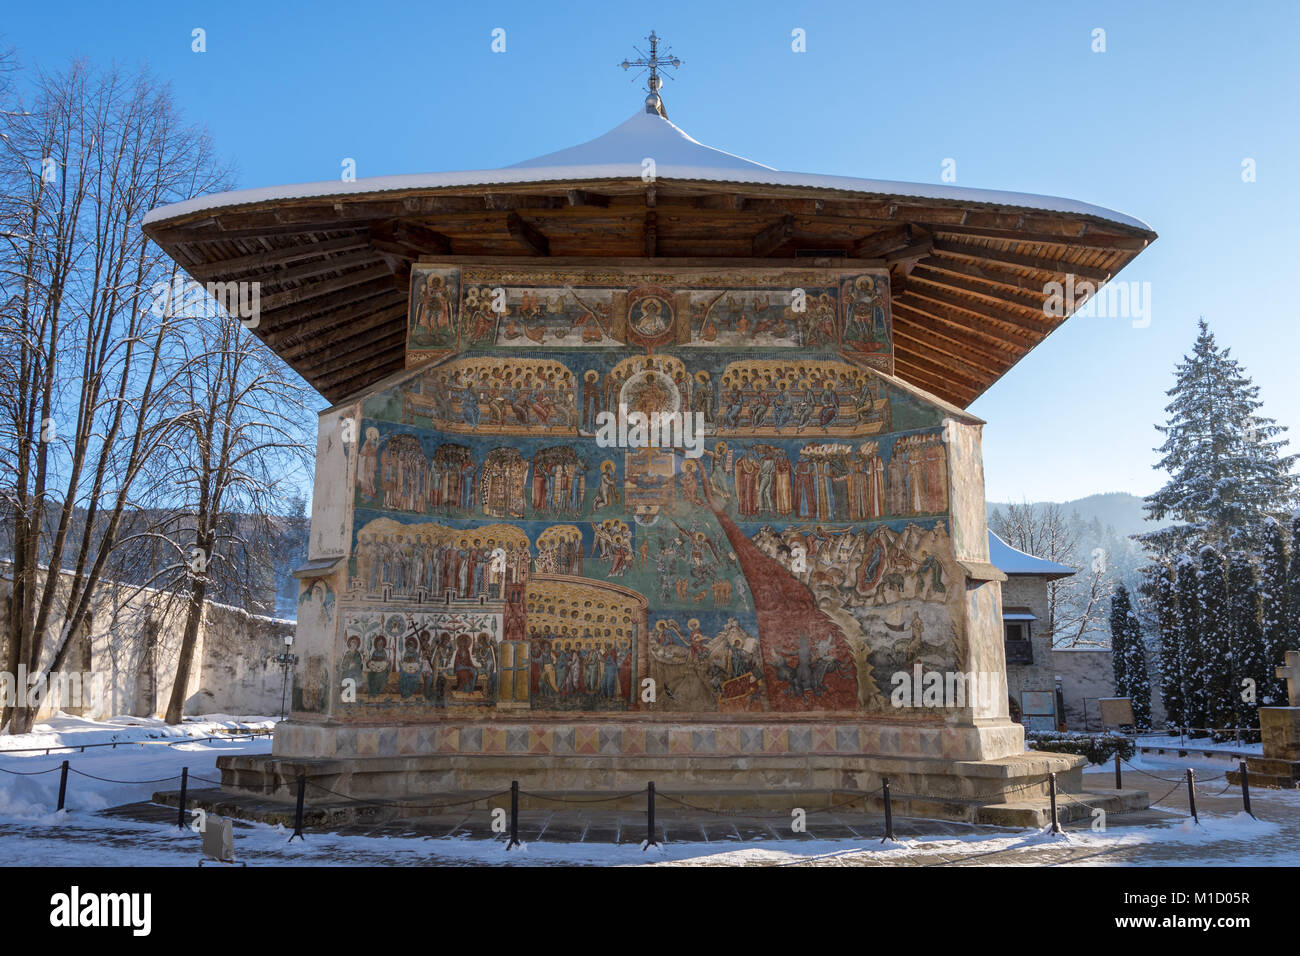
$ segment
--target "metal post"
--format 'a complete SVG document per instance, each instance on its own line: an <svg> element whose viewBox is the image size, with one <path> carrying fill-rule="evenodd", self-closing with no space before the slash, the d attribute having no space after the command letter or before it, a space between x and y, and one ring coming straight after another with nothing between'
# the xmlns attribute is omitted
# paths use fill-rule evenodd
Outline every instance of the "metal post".
<svg viewBox="0 0 1300 956"><path fill-rule="evenodd" d="M1122 790L1121 761L1121 756L1117 749L1114 756L1115 790Z"/></svg>
<svg viewBox="0 0 1300 956"><path fill-rule="evenodd" d="M188 775L188 767L182 768L179 802L178 820L177 825L179 829L185 829L186 823L186 806Z"/></svg>
<svg viewBox="0 0 1300 956"><path fill-rule="evenodd" d="M888 778L882 778L882 786L884 806L885 824L885 835L882 839L882 843L886 841L895 841L895 836L893 828L891 798L889 783Z"/></svg>
<svg viewBox="0 0 1300 956"><path fill-rule="evenodd" d="M1050 809L1051 817L1051 833L1062 833L1059 823L1057 805L1057 776L1056 772L1051 772L1049 776Z"/></svg>
<svg viewBox="0 0 1300 956"><path fill-rule="evenodd" d="M299 774L298 779L297 798L295 820L295 828L293 833L290 838L290 843L295 836L306 841L303 832L303 823L306 781L305 774Z"/></svg>
<svg viewBox="0 0 1300 956"><path fill-rule="evenodd" d="M69 767L69 760L64 760L61 765L61 773L59 789L57 810L62 811L65 806L65 800Z"/></svg>
<svg viewBox="0 0 1300 956"><path fill-rule="evenodd" d="M512 780L511 787L510 830L510 837L506 849L508 851L514 847L521 845L518 836L518 801L519 789L517 780Z"/></svg>
<svg viewBox="0 0 1300 956"><path fill-rule="evenodd" d="M1253 817L1250 800L1248 772L1246 761L1243 760L1239 762L1239 770L1241 778L1241 787L1244 811Z"/></svg>
<svg viewBox="0 0 1300 956"><path fill-rule="evenodd" d="M647 806L647 838L645 847L643 847L643 851L650 846L659 846L658 842L655 838L655 785L652 780L648 785L647 795L648 799Z"/></svg>
<svg viewBox="0 0 1300 956"><path fill-rule="evenodd" d="M1188 793L1190 812L1194 821L1199 824L1195 801L1194 782L1194 772L1192 768L1187 768L1186 773L1186 778Z"/></svg>

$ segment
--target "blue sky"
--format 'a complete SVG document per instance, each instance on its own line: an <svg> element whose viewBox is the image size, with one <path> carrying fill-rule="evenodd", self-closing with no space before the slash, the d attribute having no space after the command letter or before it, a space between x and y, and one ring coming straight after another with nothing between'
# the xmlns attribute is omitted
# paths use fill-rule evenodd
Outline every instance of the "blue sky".
<svg viewBox="0 0 1300 956"><path fill-rule="evenodd" d="M1151 285L1151 325L1135 329L1129 319L1076 317L1059 329L970 408L984 419L987 488L990 499L1067 499L1105 490L1149 494L1163 479L1152 467L1173 366L1190 347L1201 315L1260 384L1267 414L1300 428L1294 254L1284 223L1300 219L1297 39L1300 5L1291 2L969 3L461 4L369 2L72 3L6 5L0 36L26 64L57 68L76 55L148 68L170 84L186 115L209 126L220 151L236 164L241 187L338 178L343 157L356 158L358 176L500 166L593 138L640 108L641 87L616 66L653 27L686 63L663 90L671 119L702 142L787 170L939 183L944 159L956 160L957 185L1042 193L1098 203L1146 220L1161 236L1119 278ZM206 30L207 53L190 51L194 27ZM791 52L791 30L805 30L807 52ZM492 30L506 30L506 53L491 52ZM1256 182L1241 181L1245 158L1256 161ZM1106 51L1092 52L1095 28L1105 29Z"/></svg>

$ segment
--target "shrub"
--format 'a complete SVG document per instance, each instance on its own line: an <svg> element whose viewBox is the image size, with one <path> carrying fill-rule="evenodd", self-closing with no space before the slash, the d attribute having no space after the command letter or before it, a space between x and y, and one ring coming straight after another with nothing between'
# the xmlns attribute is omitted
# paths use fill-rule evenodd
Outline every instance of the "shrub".
<svg viewBox="0 0 1300 956"><path fill-rule="evenodd" d="M1030 732L1025 735L1028 748L1035 750L1082 755L1093 764L1101 764L1110 760L1117 751L1124 760L1132 759L1136 749L1135 741L1115 733L1084 733Z"/></svg>

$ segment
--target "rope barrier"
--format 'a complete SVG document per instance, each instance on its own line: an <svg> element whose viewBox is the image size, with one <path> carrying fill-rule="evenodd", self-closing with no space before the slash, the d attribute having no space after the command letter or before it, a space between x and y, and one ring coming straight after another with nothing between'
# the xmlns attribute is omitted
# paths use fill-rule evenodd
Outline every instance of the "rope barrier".
<svg viewBox="0 0 1300 956"><path fill-rule="evenodd" d="M600 797L566 797L560 798L550 797L543 794L520 790L520 795L555 803L565 804L570 803L600 803L632 798L645 795L646 790L640 789L623 794ZM663 795L660 791L659 795Z"/></svg>
<svg viewBox="0 0 1300 956"><path fill-rule="evenodd" d="M0 772L6 773L12 775L30 776L53 772L60 770L61 768L57 766L38 771L28 771L28 772L12 770L0 767Z"/></svg>
<svg viewBox="0 0 1300 956"><path fill-rule="evenodd" d="M157 783L180 779L182 775L176 774L168 777L135 781L121 780L101 777L81 771L69 766L69 772L102 782L127 785L151 783Z"/></svg>
<svg viewBox="0 0 1300 956"><path fill-rule="evenodd" d="M357 806L362 806L386 809L434 810L467 805L509 794L509 789L464 800L437 804L407 804L391 801L375 801L365 800L335 791L311 781L307 781L308 786L341 798Z"/></svg>

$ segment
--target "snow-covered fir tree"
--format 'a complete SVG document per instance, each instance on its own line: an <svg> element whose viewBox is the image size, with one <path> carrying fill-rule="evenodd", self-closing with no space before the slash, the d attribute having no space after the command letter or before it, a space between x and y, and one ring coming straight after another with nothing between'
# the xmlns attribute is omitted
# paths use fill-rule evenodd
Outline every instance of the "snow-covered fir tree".
<svg viewBox="0 0 1300 956"><path fill-rule="evenodd" d="M1132 606L1128 590L1123 584L1118 584L1112 597L1110 618L1112 657L1117 695L1131 698L1136 726L1143 729L1149 728L1151 722L1150 695L1151 689L1146 657L1146 649L1142 626Z"/></svg>
<svg viewBox="0 0 1300 956"><path fill-rule="evenodd" d="M1167 723L1175 726L1183 723L1184 697L1182 693L1182 647L1174 571L1168 563L1158 562L1143 569L1144 579L1140 589L1143 598L1144 612L1159 636L1158 678L1160 683L1161 697Z"/></svg>
<svg viewBox="0 0 1300 956"><path fill-rule="evenodd" d="M1227 670L1232 674L1227 699L1222 705L1223 712L1231 714L1231 727L1258 727L1258 709L1261 691L1268 685L1270 674L1276 667L1269 667L1261 618L1261 593L1254 566L1247 556L1239 553L1229 559L1227 574L1228 612L1227 628L1231 643Z"/></svg>
<svg viewBox="0 0 1300 956"><path fill-rule="evenodd" d="M1169 473L1169 483L1147 498L1146 509L1149 520L1171 520L1175 523L1138 537L1155 555L1197 554L1202 546L1211 546L1226 553L1238 550L1254 551L1263 542L1266 518L1289 514L1297 497L1297 478L1290 473L1297 456L1282 454L1285 427L1260 414L1259 390L1226 348L1219 347L1203 318L1193 350L1176 367L1167 424L1156 428L1165 436L1157 469Z"/></svg>
<svg viewBox="0 0 1300 956"><path fill-rule="evenodd" d="M1201 553L1201 565L1197 580L1197 616L1195 666L1189 681L1192 708L1195 718L1192 725L1201 728L1221 728L1230 726L1237 710L1233 677L1237 663L1234 659L1234 643L1228 615L1228 593L1225 562L1221 554L1208 546Z"/></svg>
<svg viewBox="0 0 1300 956"><path fill-rule="evenodd" d="M1281 650L1300 650L1300 514L1296 514L1292 524L1292 545L1287 577L1287 615L1288 625L1285 631L1285 645ZM1285 700L1285 681L1279 680L1279 701ZM1283 662L1280 658L1274 664L1279 667Z"/></svg>
<svg viewBox="0 0 1300 956"><path fill-rule="evenodd" d="M1175 676L1175 690L1179 704L1176 711L1170 711L1170 720L1181 726L1186 726L1195 722L1196 702L1202 696L1193 680L1193 674L1200 672L1197 656L1200 646L1198 628L1199 623L1197 586L1198 570L1196 563L1190 558L1184 557L1177 564L1175 584L1175 592L1177 607L1177 670Z"/></svg>
<svg viewBox="0 0 1300 956"><path fill-rule="evenodd" d="M1290 645L1291 630L1290 597L1288 585L1288 565L1292 558L1286 542L1284 528L1280 522L1270 521L1266 541L1259 557L1259 582L1261 613L1260 622L1264 661L1268 664L1258 687L1258 701L1261 706L1277 706L1286 704L1285 682L1275 676L1276 667L1284 661L1284 652Z"/></svg>

